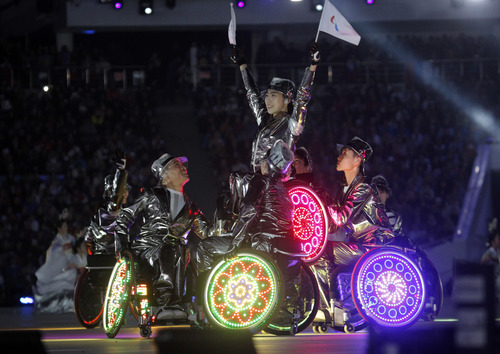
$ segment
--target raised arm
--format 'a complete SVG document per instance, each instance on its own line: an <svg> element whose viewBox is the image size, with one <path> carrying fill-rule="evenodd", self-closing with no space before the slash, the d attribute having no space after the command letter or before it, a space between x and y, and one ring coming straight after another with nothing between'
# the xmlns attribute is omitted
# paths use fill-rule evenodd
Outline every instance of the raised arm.
<svg viewBox="0 0 500 354"><path fill-rule="evenodd" d="M289 129L292 135L291 139L294 140L302 133L305 125L307 113L307 109L306 107L311 98L311 86L312 86L317 66L320 60L319 47L317 43L314 43L310 51L311 59L311 63L309 67L305 69L304 75L300 85L297 90L296 101L295 99L293 110L289 124ZM291 141L285 142L291 146Z"/></svg>
<svg viewBox="0 0 500 354"><path fill-rule="evenodd" d="M242 77L246 92L249 105L256 119L258 125L260 126L267 111L266 108L265 103L261 95L257 85L247 65L247 63L243 53L239 48L233 45L231 48L231 59L239 68L241 72Z"/></svg>

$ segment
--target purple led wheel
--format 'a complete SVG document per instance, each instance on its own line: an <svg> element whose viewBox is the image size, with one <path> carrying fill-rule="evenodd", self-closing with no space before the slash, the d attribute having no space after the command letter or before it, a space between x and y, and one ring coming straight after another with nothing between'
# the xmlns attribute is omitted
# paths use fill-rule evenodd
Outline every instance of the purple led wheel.
<svg viewBox="0 0 500 354"><path fill-rule="evenodd" d="M294 236L297 241L301 243L301 251L308 255L302 258L305 263L310 264L314 264L321 255L326 244L328 233L328 221L325 209L316 193L311 188L304 185L296 185L288 189L289 195L294 206L293 218Z"/></svg>
<svg viewBox="0 0 500 354"><path fill-rule="evenodd" d="M422 272L413 260L400 250L390 247L382 247L368 252L361 257L354 268L351 286L356 307L362 316L370 323L381 326L397 328L410 326L418 320L424 308L426 295L426 290Z"/></svg>

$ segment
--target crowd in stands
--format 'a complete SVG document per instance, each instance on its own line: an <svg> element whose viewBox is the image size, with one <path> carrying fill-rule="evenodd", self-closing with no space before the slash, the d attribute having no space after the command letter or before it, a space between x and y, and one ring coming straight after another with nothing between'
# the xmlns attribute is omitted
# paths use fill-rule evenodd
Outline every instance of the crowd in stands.
<svg viewBox="0 0 500 354"><path fill-rule="evenodd" d="M15 304L18 295L30 293L35 270L43 263L46 251L56 233L55 220L64 207L70 209L70 232L76 235L86 226L101 195L104 177L115 170L109 158L117 147L126 152L130 183L133 187L153 184L150 171L151 157L164 154L164 144L155 115L155 109L160 102L153 87L190 94L185 103L194 102L203 148L210 154L213 174L221 191L231 171L248 169L252 138L257 128L241 88L200 85L192 91L188 48L183 56L166 61L152 49L146 65L155 79L139 89L122 90L112 85L106 88L80 86L54 87L47 92L3 84L0 88L0 132L1 136L0 191L0 305ZM478 144L484 142L486 137L460 109L425 85L414 81L411 86L374 83L366 85L345 85L341 82L313 86L306 127L297 146L305 146L312 154L317 182L328 190L336 178L336 144L345 142L356 135L370 142L375 150L367 171L369 176L381 174L387 177L394 193L389 203L402 213L406 232L418 243L450 237L455 227ZM477 40L461 35L433 37L426 40L416 37L396 37L391 40L428 58L499 57L498 44L491 44L489 36ZM75 52L45 48L26 49L22 46L0 43L0 66L5 68L37 61L38 65L81 63L84 57ZM353 56L358 60L382 60L388 56L375 40L354 48L337 40L322 43L322 61L344 61ZM499 92L498 76L466 86L468 97L500 117L500 107L495 93ZM284 63L293 56L305 62L307 52L298 46L280 45L286 54L282 57L273 55L280 39L264 44L257 51L256 62ZM198 62L206 64L229 63L225 46L199 44ZM103 51L86 59L94 65L114 65ZM266 85L268 80L261 77L260 84ZM290 55L288 50L303 54Z"/></svg>

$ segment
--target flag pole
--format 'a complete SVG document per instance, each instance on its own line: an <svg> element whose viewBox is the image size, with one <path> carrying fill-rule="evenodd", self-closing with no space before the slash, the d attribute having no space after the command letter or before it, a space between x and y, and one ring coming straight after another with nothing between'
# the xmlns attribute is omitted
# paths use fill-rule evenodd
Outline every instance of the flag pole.
<svg viewBox="0 0 500 354"><path fill-rule="evenodd" d="M322 19L323 21L323 17L324 5L322 11L322 12L320 20L318 27L317 33L316 35L315 42L319 41L318 40L321 26ZM324 0L327 1L329 0Z"/></svg>

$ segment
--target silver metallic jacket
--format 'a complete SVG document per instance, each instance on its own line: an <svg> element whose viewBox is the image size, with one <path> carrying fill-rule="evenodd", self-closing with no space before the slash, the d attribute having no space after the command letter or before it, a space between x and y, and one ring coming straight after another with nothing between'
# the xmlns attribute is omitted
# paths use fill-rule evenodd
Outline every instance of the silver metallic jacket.
<svg viewBox="0 0 500 354"><path fill-rule="evenodd" d="M281 139L293 150L294 144L304 129L307 111L306 106L310 100L311 96L311 88L315 73L306 68L293 105L293 110L291 115L285 112L280 113L274 117L267 113L267 109L263 98L251 74L250 70L247 67L241 71L250 107L256 119L258 126L258 132L252 144L252 150L251 165L254 172L260 171L259 162L264 159L266 153L273 145L276 140Z"/></svg>
<svg viewBox="0 0 500 354"><path fill-rule="evenodd" d="M136 249L142 245L155 244L166 242L166 238L181 241L180 238L187 238L188 233L192 232L200 238L204 238L208 229L209 221L196 205L184 194L185 203L184 207L174 219L170 213L170 195L163 187L155 187L151 191L147 191L134 204L129 207L123 208L117 220L116 235L120 242L126 242L133 241ZM138 235L132 235L135 239L129 241L129 230L133 224L135 229L140 228Z"/></svg>
<svg viewBox="0 0 500 354"><path fill-rule="evenodd" d="M337 202L328 206L328 211L334 225L338 228L343 227L347 236L347 242L335 242L333 249L334 260L335 264L349 264L355 257L362 255L365 251L362 246L386 244L390 242L394 237L391 226L377 193L373 191L369 184L363 183L363 177L358 175L345 193L341 193L341 195Z"/></svg>
<svg viewBox="0 0 500 354"><path fill-rule="evenodd" d="M117 225L115 230L117 251L124 245L131 244L132 253L144 263L149 265L153 271L153 284L158 290L158 300L160 305L172 305L181 300L183 296L187 268L190 259L188 247L192 247L199 239L204 238L209 228L209 221L196 205L184 194L185 204L177 216L173 218L170 212L170 193L162 187L158 186L147 192L142 196L132 206L122 209L117 221Z"/></svg>
<svg viewBox="0 0 500 354"><path fill-rule="evenodd" d="M105 190L111 191L111 195L105 198L93 216L89 226L84 237L88 249L91 254L114 254L114 232L116 224L116 219L121 207L127 180L128 172L117 169L111 186L105 186Z"/></svg>

